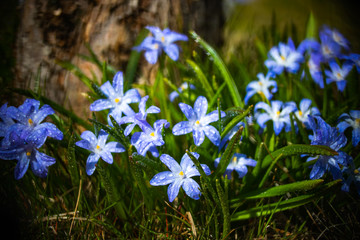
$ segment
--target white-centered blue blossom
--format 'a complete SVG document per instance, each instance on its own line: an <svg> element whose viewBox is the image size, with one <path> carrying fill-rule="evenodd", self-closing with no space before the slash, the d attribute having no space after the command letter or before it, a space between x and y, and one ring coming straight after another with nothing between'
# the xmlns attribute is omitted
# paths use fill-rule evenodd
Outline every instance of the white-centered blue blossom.
<svg viewBox="0 0 360 240"><path fill-rule="evenodd" d="M320 111L315 107L311 107L312 101L309 99L304 98L304 99L301 100L299 105L299 109L295 111L295 114L298 119L308 128L310 128L309 120L308 116L311 115L315 116L320 115Z"/></svg>
<svg viewBox="0 0 360 240"><path fill-rule="evenodd" d="M283 128L285 127L285 130L288 131L291 129L291 126L289 114L294 111L296 110L296 104L293 102L288 102L284 104L282 101L274 100L275 101L271 101L271 106L264 102L260 102L255 105L254 111L256 112L260 109L262 109L266 111L262 113L259 113L256 115L257 121L260 126L260 127L264 129L266 127L265 123L270 120L272 120L274 129L275 135L279 135Z"/></svg>
<svg viewBox="0 0 360 240"><path fill-rule="evenodd" d="M247 104L249 100L252 96L256 94L260 94L263 98L264 97L269 100L273 97L273 93L277 92L277 85L276 81L272 80L270 80L270 77L272 77L272 73L270 71L265 77L263 73L256 74L259 80L257 81L253 81L248 84L246 88L246 95L244 99L245 104Z"/></svg>
<svg viewBox="0 0 360 240"><path fill-rule="evenodd" d="M291 38L288 39L288 44L283 43L279 43L277 47L275 46L271 48L268 54L269 59L265 61L265 64L268 69L277 75L282 73L284 70L291 73L295 73L299 70L300 66L300 64L304 59L302 54L297 51L293 42Z"/></svg>
<svg viewBox="0 0 360 240"><path fill-rule="evenodd" d="M120 143L116 142L110 142L106 143L108 135L104 130L100 130L97 138L95 134L90 131L84 131L81 135L82 140L75 143L77 147L80 147L88 150L92 152L87 159L86 166L86 171L88 175L92 175L95 170L97 163L100 157L109 164L113 164L113 157L111 153L120 153L125 151L125 149Z"/></svg>
<svg viewBox="0 0 360 240"><path fill-rule="evenodd" d="M205 139L205 134L209 139L214 145L218 146L220 142L220 135L217 129L209 124L210 123L219 120L219 114L217 110L215 110L210 113L206 115L208 107L208 103L206 98L200 95L196 100L194 104L194 108L184 103L178 103L181 110L185 115L188 121L183 121L178 123L174 126L172 131L174 135L183 135L192 132L195 145L200 146ZM225 113L221 111L221 117L225 117Z"/></svg>
<svg viewBox="0 0 360 240"><path fill-rule="evenodd" d="M257 161L253 159L249 158L244 154L236 153L235 152L230 161L230 162L225 171L224 176L226 175L228 179L231 179L231 173L235 170L238 174L239 178L243 178L247 173L248 171L247 166L250 166L255 167L257 163ZM216 158L214 162L215 167L217 167L221 160L221 158Z"/></svg>
<svg viewBox="0 0 360 240"><path fill-rule="evenodd" d="M146 107L146 103L149 97L150 96L144 96L141 100L139 104L139 112L130 116L125 116L120 119L118 123L121 124L130 123L125 129L124 131L124 135L127 136L129 135L136 125L138 125L143 131L147 128L152 128L146 120L147 116L147 114L152 113L160 113L160 109L159 108L155 106L150 106L147 110Z"/></svg>
<svg viewBox="0 0 360 240"><path fill-rule="evenodd" d="M150 181L150 185L155 186L159 186L166 185L170 184L167 191L169 200L171 203L176 198L178 194L181 187L182 187L187 195L191 198L197 200L199 199L201 194L199 184L191 178L195 176L200 176L200 174L190 157L185 153L182 158L180 164L173 158L169 155L165 154L160 155L160 160L171 170L162 172L155 175ZM204 170L205 174L210 175L211 172L208 166L204 164L201 164L202 169ZM199 158L199 154L195 152L190 153L197 159Z"/></svg>
<svg viewBox="0 0 360 240"><path fill-rule="evenodd" d="M347 81L346 80L347 75L348 75L351 70L353 66L353 64L346 62L344 62L341 68L335 60L330 60L329 64L331 71L327 70L325 70L325 73L327 77L326 80L327 84L332 83L330 82L335 82L339 91L343 92L346 86Z"/></svg>
<svg viewBox="0 0 360 240"><path fill-rule="evenodd" d="M130 116L135 114L134 110L128 105L131 103L139 102L141 97L139 93L136 89L129 89L124 95L123 82L124 82L123 77L123 73L120 71L115 74L113 81L113 85L108 81L103 84L100 88L101 90L108 99L99 99L93 102L90 106L90 111L101 111L106 109L110 109L109 115L112 115L117 122L120 120L123 114ZM112 123L108 118L109 124Z"/></svg>
<svg viewBox="0 0 360 240"><path fill-rule="evenodd" d="M135 50L140 51L145 51L145 57L148 62L152 64L156 63L158 58L163 50L172 60L177 61L179 57L179 47L173 42L178 41L187 41L188 39L187 35L180 34L171 30L167 28L162 31L160 28L153 26L148 26L146 27L153 35L146 37L142 43L138 46L134 47Z"/></svg>
<svg viewBox="0 0 360 240"><path fill-rule="evenodd" d="M356 146L360 141L360 110L351 110L348 115L346 112L339 117L340 122L338 123L337 127L342 134L346 129L350 127L353 129L352 132L352 142L353 146Z"/></svg>
<svg viewBox="0 0 360 240"><path fill-rule="evenodd" d="M155 157L159 157L159 153L156 147L164 145L165 143L163 139L162 134L163 127L168 128L170 124L169 124L167 120L163 119L161 119L156 121L155 120L154 127L148 126L150 127L145 127L142 132L137 132L132 135L131 142L135 147L140 155L145 156L148 151L152 152L150 153Z"/></svg>

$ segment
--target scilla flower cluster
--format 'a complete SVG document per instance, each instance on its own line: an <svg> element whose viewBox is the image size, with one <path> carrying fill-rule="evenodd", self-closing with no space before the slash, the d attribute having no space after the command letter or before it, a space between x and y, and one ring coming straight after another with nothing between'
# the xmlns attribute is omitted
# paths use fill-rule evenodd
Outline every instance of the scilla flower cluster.
<svg viewBox="0 0 360 240"><path fill-rule="evenodd" d="M17 108L13 106L8 107L6 103L0 108L0 139L0 158L6 160L16 160L17 162L14 174L17 180L22 178L26 172L29 166L35 175L43 178L47 176L48 172L48 167L56 163L55 158L49 156L39 150L46 142L47 136L59 140L63 140L63 133L53 124L49 122L43 122L47 116L54 114L56 112L48 105L44 105L40 108L40 101L33 99L26 99L24 103Z"/></svg>

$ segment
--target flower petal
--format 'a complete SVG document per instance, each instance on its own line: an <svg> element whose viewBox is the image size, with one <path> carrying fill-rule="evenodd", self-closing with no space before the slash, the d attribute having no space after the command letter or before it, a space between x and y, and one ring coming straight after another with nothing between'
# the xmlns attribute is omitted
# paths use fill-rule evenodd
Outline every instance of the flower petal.
<svg viewBox="0 0 360 240"><path fill-rule="evenodd" d="M29 159L25 152L23 152L20 157L18 162L15 168L14 175L15 175L15 179L18 180L22 178L26 172L28 168L30 160Z"/></svg>
<svg viewBox="0 0 360 240"><path fill-rule="evenodd" d="M217 146L220 144L220 135L217 129L214 127L210 125L203 127L203 131L205 134L214 145Z"/></svg>
<svg viewBox="0 0 360 240"><path fill-rule="evenodd" d="M196 100L194 104L194 110L196 114L198 119L199 119L203 118L206 114L208 107L208 103L207 99L203 96L199 96Z"/></svg>
<svg viewBox="0 0 360 240"><path fill-rule="evenodd" d="M193 126L191 125L189 121L178 122L173 128L172 131L174 135L182 135L187 134L193 131Z"/></svg>
<svg viewBox="0 0 360 240"><path fill-rule="evenodd" d="M97 163L100 157L100 155L93 153L91 153L88 158L86 164L86 171L88 175L92 175L95 170L96 166Z"/></svg>
<svg viewBox="0 0 360 240"><path fill-rule="evenodd" d="M171 44L164 47L165 54L166 53L172 60L177 61L179 57L179 47L175 44Z"/></svg>
<svg viewBox="0 0 360 240"><path fill-rule="evenodd" d="M166 171L156 174L150 181L150 185L154 186L158 186L167 185L175 181L176 178L177 180L177 176L176 176L170 171Z"/></svg>
<svg viewBox="0 0 360 240"><path fill-rule="evenodd" d="M47 136L51 137L58 140L62 140L63 138L63 133L52 123L46 122L41 124L37 126L36 126L34 130L37 129L41 128L45 128L47 132Z"/></svg>
<svg viewBox="0 0 360 240"><path fill-rule="evenodd" d="M170 184L167 191L170 203L171 202L177 197L177 196L179 192L181 186L183 182L181 179L176 179L175 181Z"/></svg>
<svg viewBox="0 0 360 240"><path fill-rule="evenodd" d="M123 72L120 71L116 73L113 79L113 87L116 93L120 93L122 96L123 92Z"/></svg>
<svg viewBox="0 0 360 240"><path fill-rule="evenodd" d="M185 115L188 120L194 120L196 119L196 115L194 111L191 106L188 105L184 103L179 103L179 106L181 110Z"/></svg>
<svg viewBox="0 0 360 240"><path fill-rule="evenodd" d="M125 152L125 148L118 142L109 142L105 145L104 150L111 152L118 153Z"/></svg>
<svg viewBox="0 0 360 240"><path fill-rule="evenodd" d="M37 124L41 123L48 115L51 115L55 113L55 111L48 105L46 104L42 106L39 111L35 113L32 117L33 122Z"/></svg>
<svg viewBox="0 0 360 240"><path fill-rule="evenodd" d="M109 81L108 81L104 83L100 88L103 93L109 98L111 98L115 96L116 95L115 92L114 88Z"/></svg>
<svg viewBox="0 0 360 240"><path fill-rule="evenodd" d="M99 153L99 154L102 159L109 164L112 164L113 162L113 157L111 153L108 151L104 150Z"/></svg>
<svg viewBox="0 0 360 240"><path fill-rule="evenodd" d="M81 148L87 149L88 150L93 151L93 148L89 141L83 139L83 140L78 141L74 144L77 146Z"/></svg>
<svg viewBox="0 0 360 240"><path fill-rule="evenodd" d="M176 173L182 171L182 169L177 161L174 160L170 155L166 154L162 154L160 157L160 159L172 172Z"/></svg>
<svg viewBox="0 0 360 240"><path fill-rule="evenodd" d="M203 130L201 129L194 129L193 132L193 136L194 142L196 146L200 146L203 142L205 139L205 135Z"/></svg>
<svg viewBox="0 0 360 240"><path fill-rule="evenodd" d="M200 195L201 195L200 191L200 187L198 183L192 179L191 178L187 178L183 180L183 182L182 186L186 194L191 198L196 200L200 199Z"/></svg>
<svg viewBox="0 0 360 240"><path fill-rule="evenodd" d="M159 52L156 48L155 50L147 50L144 55L145 55L146 60L151 64L155 64L156 63L158 58Z"/></svg>
<svg viewBox="0 0 360 240"><path fill-rule="evenodd" d="M99 99L97 100L90 105L90 111L101 111L107 109L112 108L114 107L112 102L110 100L106 99Z"/></svg>

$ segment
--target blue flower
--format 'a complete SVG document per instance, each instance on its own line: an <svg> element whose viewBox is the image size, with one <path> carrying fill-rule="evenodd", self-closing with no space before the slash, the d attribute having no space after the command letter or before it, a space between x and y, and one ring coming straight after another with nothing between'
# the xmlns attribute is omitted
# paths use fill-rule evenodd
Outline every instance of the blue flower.
<svg viewBox="0 0 360 240"><path fill-rule="evenodd" d="M200 174L190 157L185 153L182 158L180 164L167 154L162 154L159 159L171 170L162 172L155 175L150 181L150 185L155 186L159 186L166 185L170 184L167 191L169 200L171 202L176 198L178 194L181 187L182 187L187 195L191 198L197 200L200 198L201 193L199 184L194 180L190 177L200 176ZM210 175L211 172L208 166L204 164L200 164L206 174ZM197 159L199 158L199 154L195 152L190 153Z"/></svg>
<svg viewBox="0 0 360 240"><path fill-rule="evenodd" d="M13 119L12 118L8 116L7 111L7 103L6 103L2 105L0 109L0 120L1 118L0 125L0 137L5 137L7 134L9 127L13 125L15 123ZM1 148L1 143L0 146Z"/></svg>
<svg viewBox="0 0 360 240"><path fill-rule="evenodd" d="M285 130L288 131L291 129L291 126L289 114L294 111L296 110L296 104L293 102L289 102L285 104L282 103L284 102L278 101L271 101L271 106L263 102L260 102L255 105L254 111L256 112L260 109L266 110L264 111L266 112L262 113L261 113L256 116L258 123L263 130L266 126L265 124L268 120L272 120L274 129L275 135L279 135L282 129L285 127Z"/></svg>
<svg viewBox="0 0 360 240"><path fill-rule="evenodd" d="M232 159L226 169L224 176L226 175L228 179L231 179L231 174L234 170L238 173L239 177L239 178L243 178L247 173L248 171L247 166L250 166L255 167L257 163L256 161L250 158L247 158L245 154L234 153L234 156L233 154ZM216 168L220 162L221 158L216 158L214 162L215 166Z"/></svg>
<svg viewBox="0 0 360 240"><path fill-rule="evenodd" d="M348 60L356 66L358 72L360 72L360 54L352 53L347 56L344 56L343 58Z"/></svg>
<svg viewBox="0 0 360 240"><path fill-rule="evenodd" d="M184 82L184 84L183 82L179 88L178 89L178 93L177 91L174 91L169 94L169 98L172 103L176 97L177 98L179 96L179 92L181 93L185 90L189 88L190 85L190 89L195 89L195 86L192 84L190 84L186 82Z"/></svg>
<svg viewBox="0 0 360 240"><path fill-rule="evenodd" d="M351 70L353 66L353 65L345 61L342 67L342 68L339 66L335 60L331 60L329 63L329 65L331 69L331 71L327 70L325 70L325 73L327 77L326 80L327 84L331 83L332 82L336 82L338 90L342 92L343 92L346 86L346 78L348 74Z"/></svg>
<svg viewBox="0 0 360 240"><path fill-rule="evenodd" d="M130 123L132 123L126 127L124 132L125 136L128 136L137 124L143 131L147 128L151 128L151 127L147 122L146 120L147 114L152 113L159 113L160 109L159 108L155 106L150 106L146 111L146 102L150 96L146 96L141 99L141 100L139 104L139 112L133 115L129 116L122 117L119 121L119 124Z"/></svg>
<svg viewBox="0 0 360 240"><path fill-rule="evenodd" d="M276 81L268 79L271 77L272 73L270 72L265 77L263 73L256 74L259 80L260 81L253 81L248 84L246 88L247 93L244 100L245 104L247 104L249 99L255 94L257 93L263 96L265 96L266 99L270 100L275 92L277 92L277 85ZM270 87L272 87L271 91Z"/></svg>
<svg viewBox="0 0 360 240"><path fill-rule="evenodd" d="M310 108L312 101L309 99L305 99L305 98L300 101L300 109L295 111L295 114L298 119L308 128L310 128L310 125L308 116L310 115L317 116L315 115L320 115L320 111L315 107Z"/></svg>
<svg viewBox="0 0 360 240"><path fill-rule="evenodd" d="M24 138L20 136L22 132L18 132L15 130L10 133L10 147L5 149L0 149L0 158L6 160L18 160L17 164L14 171L15 179L18 180L22 178L30 165L33 172L36 176L43 178L47 176L48 171L48 167L55 163L55 159L37 150L43 145L48 133L46 128L42 128L37 131L33 131L28 135Z"/></svg>
<svg viewBox="0 0 360 240"><path fill-rule="evenodd" d="M131 103L139 102L141 97L136 89L129 89L124 95L123 84L123 73L120 71L116 73L113 79L113 84L111 85L109 81L105 82L100 88L103 93L107 96L107 99L99 99L93 102L90 106L90 111L99 111L107 109L111 109L109 115L112 115L117 122L121 119L123 113L128 116L134 115L135 113L129 105ZM109 124L111 123L108 118Z"/></svg>
<svg viewBox="0 0 360 240"><path fill-rule="evenodd" d="M353 128L352 135L352 142L353 146L356 146L360 141L360 110L352 110L348 113L350 113L350 115L346 113L342 114L338 119L342 121L339 123L338 123L337 127L342 134L348 127L352 127Z"/></svg>
<svg viewBox="0 0 360 240"><path fill-rule="evenodd" d="M174 32L167 28L162 31L160 28L152 26L145 27L152 33L152 36L146 37L142 43L138 46L134 47L135 50L140 51L145 51L145 57L147 61L151 64L156 64L159 54L160 55L163 49L166 53L172 60L177 61L179 57L179 47L173 42L178 41L188 41L188 36Z"/></svg>
<svg viewBox="0 0 360 240"><path fill-rule="evenodd" d="M49 105L45 104L40 108L40 102L36 100L32 99L26 99L22 105L17 108L12 106L8 107L7 112L7 116L17 122L8 128L8 134L15 131L21 139L25 139L28 135L35 134L40 138L39 141L43 143L45 142L48 136L58 140L62 140L64 134L53 124L48 122L42 123L42 122L47 116L55 113L53 109ZM3 142L8 143L10 140L9 135L4 137Z"/></svg>
<svg viewBox="0 0 360 240"><path fill-rule="evenodd" d="M307 62L307 64L311 77L314 81L314 82L320 86L320 88L324 88L324 84L322 71L320 66L321 60L321 55L316 54L312 54Z"/></svg>
<svg viewBox="0 0 360 240"><path fill-rule="evenodd" d="M194 104L194 109L190 106L184 103L179 103L179 107L189 121L183 121L178 123L174 126L172 131L174 135L182 135L187 134L191 132L193 133L194 142L196 146L200 146L205 139L205 134L214 145L218 146L220 142L220 135L217 129L209 124L210 123L219 120L219 115L217 110L215 110L210 113L206 115L208 107L208 103L206 98L200 95L196 100ZM221 117L225 117L225 113L221 112Z"/></svg>
<svg viewBox="0 0 360 240"><path fill-rule="evenodd" d="M86 167L86 171L88 175L92 175L95 170L97 162L101 157L106 163L113 164L113 159L112 152L117 153L124 152L125 148L121 144L117 142L110 142L106 143L108 135L104 130L100 130L98 137L97 137L90 131L84 131L81 135L82 140L75 143L79 147L86 149L92 152L87 159Z"/></svg>
<svg viewBox="0 0 360 240"><path fill-rule="evenodd" d="M347 175L347 179L343 181L343 184L341 189L346 192L349 192L351 183L353 182L356 188L359 195L360 195L360 168L358 168L356 169L354 164L352 160L349 165L350 166L344 166L342 170L343 175Z"/></svg>
<svg viewBox="0 0 360 240"><path fill-rule="evenodd" d="M329 170L333 176L334 179L342 179L342 173L339 164L346 166L350 163L350 156L343 152L338 150L346 145L347 140L344 134L339 132L338 129L327 124L321 117L317 116L313 116L309 115L309 123L314 133L312 137L311 145L322 145L327 146L334 150L338 152L338 155L332 156L328 156L320 155L317 160L312 169L310 175L310 179L319 179L324 175L325 171ZM313 157L309 157L307 161L317 159Z"/></svg>
<svg viewBox="0 0 360 240"><path fill-rule="evenodd" d="M19 160L15 168L15 179L19 179L23 177L30 165L33 172L36 176L43 177L47 176L49 166L55 163L55 159L40 152L38 150L45 142L47 137L51 137L59 140L63 140L63 134L53 123L41 123L48 115L54 114L54 110L50 106L45 104L40 109L40 102L33 99L26 99L24 103L17 108L12 106L8 107L5 103L0 110L0 116L3 122L1 127L8 128L3 131L3 138L1 143L0 158L6 160Z"/></svg>
<svg viewBox="0 0 360 240"><path fill-rule="evenodd" d="M296 50L293 42L291 38L288 39L288 43L287 45L283 43L279 43L278 47L274 46L276 47L271 48L268 55L269 59L265 61L265 64L267 68L271 71L276 74L281 74L284 70L288 72L295 73L297 72L300 66L300 63L304 60L302 54L301 54Z"/></svg>
<svg viewBox="0 0 360 240"><path fill-rule="evenodd" d="M341 46L333 40L333 38L327 34L328 33L322 31L319 35L321 43L320 51L322 55L324 63L325 62L326 62L340 56L341 52Z"/></svg>
<svg viewBox="0 0 360 240"><path fill-rule="evenodd" d="M327 26L324 26L322 31L320 32L320 36L325 35L327 36L333 41L341 47L345 48L343 49L349 50L350 49L349 45L349 41L336 29L331 29Z"/></svg>
<svg viewBox="0 0 360 240"><path fill-rule="evenodd" d="M165 143L162 137L162 131L163 127L167 128L169 127L169 123L164 119L159 119L161 120L157 120L154 124L154 129L150 126L143 129L143 132L138 132L134 133L131 139L131 144L133 144L136 148L139 154L145 156L147 152L149 150L154 157L158 157L159 153L156 147L164 145Z"/></svg>

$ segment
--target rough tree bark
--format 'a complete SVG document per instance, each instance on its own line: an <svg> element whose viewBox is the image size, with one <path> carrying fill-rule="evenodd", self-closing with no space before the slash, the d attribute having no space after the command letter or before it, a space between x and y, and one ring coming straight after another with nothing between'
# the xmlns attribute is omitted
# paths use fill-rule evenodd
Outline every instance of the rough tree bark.
<svg viewBox="0 0 360 240"><path fill-rule="evenodd" d="M176 31L185 33L192 28L214 44L219 43L222 20L221 2L216 0L81 0L25 0L22 4L22 13L16 43L16 77L15 86L23 88L34 86L34 74L40 64L42 77L46 79L46 96L55 101L70 107L79 114L88 114L87 109L88 102L80 93L86 91L85 86L75 77L55 64L55 59L70 61L75 64L83 71L90 76L92 71L98 76L102 75L95 66L79 58L76 54L88 54L84 43L88 43L101 60L106 61L117 69L124 70L132 48L139 32L147 25L155 25L162 28L168 27Z"/></svg>

